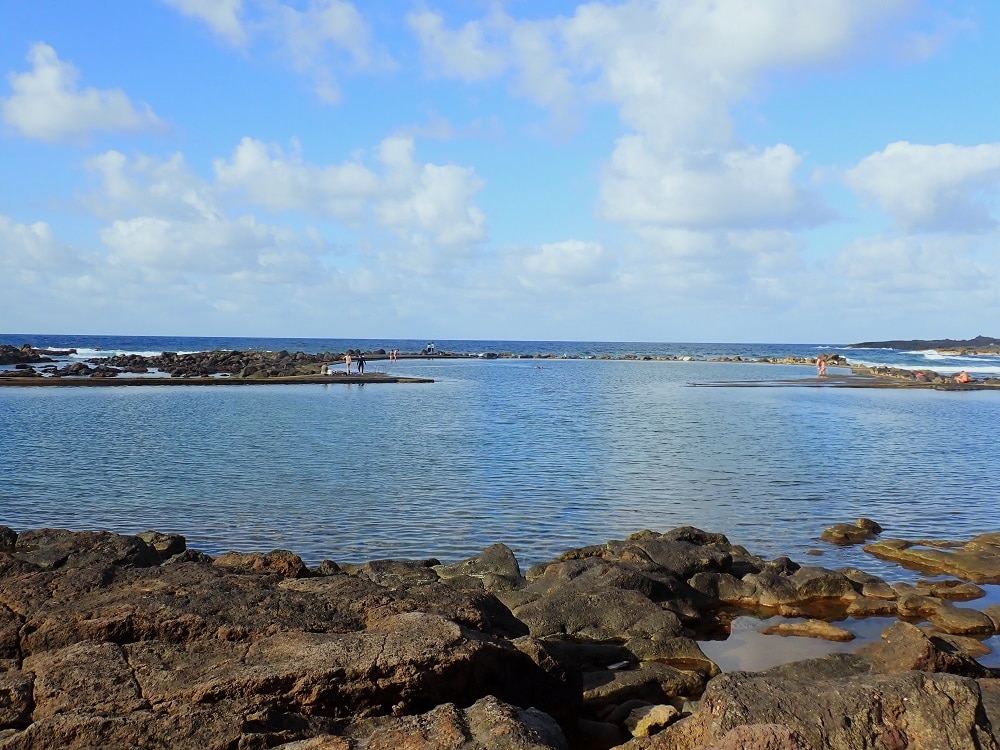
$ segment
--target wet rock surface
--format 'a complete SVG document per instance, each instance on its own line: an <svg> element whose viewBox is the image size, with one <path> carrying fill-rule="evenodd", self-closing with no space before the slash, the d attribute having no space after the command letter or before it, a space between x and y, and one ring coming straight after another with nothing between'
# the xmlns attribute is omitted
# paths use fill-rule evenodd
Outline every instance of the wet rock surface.
<svg viewBox="0 0 1000 750"><path fill-rule="evenodd" d="M378 560L355 566L326 561L312 570L290 551L232 552L213 558L186 547L183 537L151 531L136 536L43 529L19 533L0 526L0 748L99 747L306 748L609 748L614 746L680 748L996 747L990 718L999 722L1000 695L993 673L974 659L963 645L997 630L991 614L954 605L982 591L965 582L933 580L894 586L856 569L833 570L761 558L717 535L688 527L568 551L557 559L523 572L509 548L495 544L476 557L448 565L435 560ZM722 674L695 639L720 629L736 613L806 617L805 632L835 638L848 631L831 624L859 601L882 602L936 630L899 622L877 644L857 652L798 662L758 673Z"/></svg>

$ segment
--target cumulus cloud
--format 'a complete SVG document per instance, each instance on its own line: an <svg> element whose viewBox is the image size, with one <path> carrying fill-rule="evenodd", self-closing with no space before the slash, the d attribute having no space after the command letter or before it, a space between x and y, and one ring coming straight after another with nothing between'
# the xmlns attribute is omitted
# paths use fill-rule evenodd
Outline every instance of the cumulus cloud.
<svg viewBox="0 0 1000 750"><path fill-rule="evenodd" d="M112 264L191 275L218 276L234 279L305 284L317 283L321 280L320 267L315 258L317 250L326 250L322 243L311 243L310 238L284 228L260 223L252 216L247 215L234 218L222 217L197 221L171 221L153 215L115 221L101 232L101 239L113 251Z"/></svg>
<svg viewBox="0 0 1000 750"><path fill-rule="evenodd" d="M495 8L481 18L450 25L441 13L425 10L408 16L429 72L474 83L504 82L511 92L553 112L558 123L587 106L613 105L624 130L614 143L600 173L598 209L602 218L625 227L639 242L650 242L667 230L703 231L705 246L727 248L730 254L762 253L761 264L773 260L767 245L758 245L759 232L815 226L830 215L801 172L803 156L790 144L753 145L742 142L734 129L732 107L755 98L766 75L778 69L825 65L846 57L871 30L907 6L906 0L879 0L869 3L823 0L804 5L796 0L748 3L737 0L627 0L621 3L593 2L578 5L570 15L518 21ZM713 253L695 253L687 260L690 277L707 279L715 275ZM735 231L750 232L737 239Z"/></svg>
<svg viewBox="0 0 1000 750"><path fill-rule="evenodd" d="M419 40L426 65L430 71L438 75L456 77L466 81L482 81L498 76L506 70L510 63L503 39L496 36L497 24L490 21L471 21L454 30L446 28L445 19L440 13L428 10L409 13L406 20Z"/></svg>
<svg viewBox="0 0 1000 750"><path fill-rule="evenodd" d="M161 127L162 123L146 104L134 105L127 95L118 89L77 88L79 75L74 66L59 59L54 49L47 44L39 43L32 46L27 57L33 69L25 73L7 75L13 94L0 101L0 115L6 124L25 137L51 142L78 140L96 131L139 132Z"/></svg>
<svg viewBox="0 0 1000 750"><path fill-rule="evenodd" d="M229 160L218 159L214 163L216 181L220 190L240 193L255 205L274 211L297 211L320 216L330 216L347 221L357 221L362 216L369 201L380 192L379 177L360 162L352 161L334 165L320 166L305 162L296 143L289 154L277 145L269 145L255 139L244 137Z"/></svg>
<svg viewBox="0 0 1000 750"><path fill-rule="evenodd" d="M265 54L275 56L293 70L310 79L317 97L326 102L337 102L341 95L338 75L345 69L356 70L390 69L395 65L390 56L376 49L369 26L355 6L345 0L309 0L304 3L292 3L275 0L162 0L182 13L207 24L214 33L232 45L248 51L262 50Z"/></svg>
<svg viewBox="0 0 1000 750"><path fill-rule="evenodd" d="M280 2L261 3L269 17L263 28L270 34L293 69L312 78L317 96L325 102L336 102L340 97L340 90L334 72L336 54L345 55L353 69L371 69L377 65L389 65L388 57L376 55L372 49L370 29L359 12L351 3L340 0L311 0L303 11Z"/></svg>
<svg viewBox="0 0 1000 750"><path fill-rule="evenodd" d="M404 137L389 137L380 144L379 157L385 167L384 197L375 204L374 212L380 223L405 235L418 244L429 243L453 247L466 247L486 239L486 215L472 203L472 198L484 185L471 168L452 165L421 164L415 159L413 139Z"/></svg>
<svg viewBox="0 0 1000 750"><path fill-rule="evenodd" d="M109 151L86 160L85 165L100 180L100 191L85 201L98 216L113 218L123 214L157 215L165 218L186 221L204 218L218 218L220 214L210 186L192 172L182 154L177 153L164 160L140 154L130 159L119 151Z"/></svg>
<svg viewBox="0 0 1000 750"><path fill-rule="evenodd" d="M524 287L543 290L559 287L578 289L610 282L612 262L601 243L574 240L547 243L516 253L513 258L512 271Z"/></svg>
<svg viewBox="0 0 1000 750"><path fill-rule="evenodd" d="M843 302L847 306L866 306L880 310L910 310L915 299L924 310L937 310L950 315L977 308L983 316L989 308L996 309L1000 286L990 248L996 246L997 235L977 238L970 235L963 238L936 234L909 236L881 236L862 238L849 243L834 261L834 271L845 280Z"/></svg>
<svg viewBox="0 0 1000 750"><path fill-rule="evenodd" d="M561 29L577 66L593 72L595 92L619 105L623 122L639 131L657 134L676 143L705 145L707 140L728 139L727 107L733 102L750 94L764 71L784 66L816 64L834 59L855 45L859 33L905 4L899 0L883 0L864 4L839 0L821 0L804 5L793 0L776 0L766 3L746 3L739 0L684 0L677 2L634 0L618 5L592 3L581 5Z"/></svg>
<svg viewBox="0 0 1000 750"><path fill-rule="evenodd" d="M622 279L627 288L656 296L667 294L689 300L724 298L727 304L743 303L761 305L786 302L797 293L795 279L805 272L800 239L787 230L773 229L726 231L707 231L648 226L636 231L642 241L632 248L622 263Z"/></svg>
<svg viewBox="0 0 1000 750"><path fill-rule="evenodd" d="M247 43L247 34L242 18L244 0L161 0L165 3L187 16L201 21L208 25L213 32L234 46L241 47Z"/></svg>
<svg viewBox="0 0 1000 750"><path fill-rule="evenodd" d="M6 268L5 279L26 283L31 283L56 273L74 273L82 267L82 262L78 255L67 245L57 239L49 225L41 221L30 224L17 223L9 217L0 214L0 267Z"/></svg>
<svg viewBox="0 0 1000 750"><path fill-rule="evenodd" d="M328 274L317 263L327 264L342 252L312 228L285 229L281 226L300 226L304 217L334 223L334 232L342 237L365 236L369 245L364 252L382 259L386 273L401 269L420 274L438 273L475 254L486 237L486 218L474 200L483 183L471 168L418 161L412 137L392 136L379 143L366 166L361 156L339 164L319 165L306 161L294 141L289 151L248 138L241 139L230 159L215 160L213 182L197 176L180 153L161 160L141 155L129 158L117 151L105 152L85 162L98 183L98 189L84 200L97 214L111 221L100 236L118 264L206 274L299 275L305 281ZM281 217L279 225L263 222L255 211Z"/></svg>
<svg viewBox="0 0 1000 750"><path fill-rule="evenodd" d="M865 158L845 173L845 182L856 192L873 201L906 231L951 231L976 233L994 230L996 226L997 197L1000 186L1000 143L964 147L951 144L925 145L897 142Z"/></svg>
<svg viewBox="0 0 1000 750"><path fill-rule="evenodd" d="M673 152L661 153L651 150L649 140L633 134L619 139L602 181L601 205L604 216L610 220L630 224L650 224L693 228L752 227L803 223L819 215L809 196L796 186L793 176L802 159L784 143L765 149L748 148L726 151Z"/></svg>
<svg viewBox="0 0 1000 750"><path fill-rule="evenodd" d="M130 158L111 150L90 160L86 164L99 180L99 190L87 201L107 218L116 217L100 233L101 241L112 251L107 261L118 268L138 268L148 272L178 273L248 279L314 283L324 276L318 259L331 251L331 247L315 231L298 231L261 222L249 212L231 216L220 203L216 187L194 174L180 153L163 160L145 156Z"/></svg>
<svg viewBox="0 0 1000 750"><path fill-rule="evenodd" d="M377 145L371 168L359 160L322 166L306 162L295 145L289 154L279 147L248 138L242 140L229 160L215 160L216 185L220 190L240 195L254 205L274 211L292 211L341 220L358 227L367 219L392 232L410 246L429 250L466 250L484 240L486 235L486 217L473 200L484 184L470 167L419 162L415 154L415 142L411 136L389 136Z"/></svg>

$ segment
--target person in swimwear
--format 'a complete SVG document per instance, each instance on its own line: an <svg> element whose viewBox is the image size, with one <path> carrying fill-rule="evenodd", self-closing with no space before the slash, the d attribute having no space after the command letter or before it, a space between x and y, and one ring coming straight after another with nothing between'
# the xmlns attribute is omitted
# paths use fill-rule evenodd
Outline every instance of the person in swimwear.
<svg viewBox="0 0 1000 750"><path fill-rule="evenodd" d="M825 357L821 356L817 358L816 366L817 364L817 377L826 377L826 370L827 366L826 362Z"/></svg>
<svg viewBox="0 0 1000 750"><path fill-rule="evenodd" d="M963 370L958 374L954 378L956 383L962 384L971 382L971 379L967 372Z"/></svg>

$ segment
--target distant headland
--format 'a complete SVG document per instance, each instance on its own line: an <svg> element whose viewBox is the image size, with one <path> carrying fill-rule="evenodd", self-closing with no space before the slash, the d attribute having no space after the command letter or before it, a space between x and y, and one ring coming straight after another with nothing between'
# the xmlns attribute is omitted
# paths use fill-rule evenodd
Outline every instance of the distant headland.
<svg viewBox="0 0 1000 750"><path fill-rule="evenodd" d="M980 335L972 339L960 340L949 339L927 340L901 340L873 341L850 344L848 348L879 348L909 350L935 350L943 352L952 352L972 354L979 353L1000 353L1000 339Z"/></svg>

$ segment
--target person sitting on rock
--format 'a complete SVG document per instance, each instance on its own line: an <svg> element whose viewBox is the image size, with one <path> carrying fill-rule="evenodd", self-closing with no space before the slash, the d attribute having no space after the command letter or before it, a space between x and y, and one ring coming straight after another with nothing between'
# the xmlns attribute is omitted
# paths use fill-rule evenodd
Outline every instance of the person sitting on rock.
<svg viewBox="0 0 1000 750"><path fill-rule="evenodd" d="M961 384L968 383L972 380L966 371L963 370L955 376L955 382Z"/></svg>

